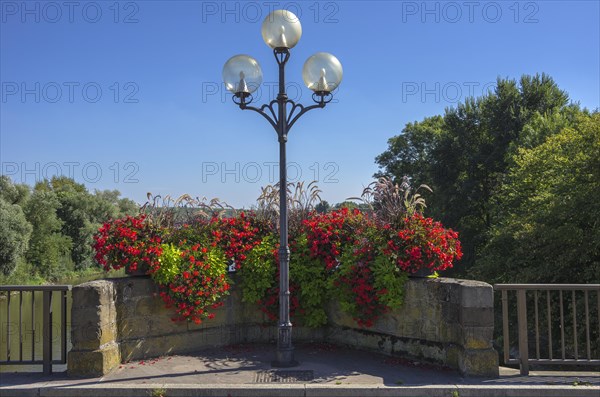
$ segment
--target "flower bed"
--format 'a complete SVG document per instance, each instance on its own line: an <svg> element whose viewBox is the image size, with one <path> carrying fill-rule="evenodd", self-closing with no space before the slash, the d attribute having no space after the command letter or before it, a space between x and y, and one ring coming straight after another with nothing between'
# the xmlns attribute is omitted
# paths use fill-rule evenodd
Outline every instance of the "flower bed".
<svg viewBox="0 0 600 397"><path fill-rule="evenodd" d="M326 302L336 299L344 312L350 315L359 326L369 327L383 314L402 305L406 279L410 275L424 270L433 274L451 267L462 255L458 234L416 210L418 205L425 206L416 193L411 200L406 200L402 211L363 211L345 208L322 214L311 212L290 228L290 310L293 320L315 328L327 323ZM104 224L95 237L96 260L107 270L124 267L130 271L143 267L160 287L160 295L167 305L175 309L174 321L191 321L199 323L214 316L214 309L218 308L229 291L231 282L227 269L232 264L239 275L243 301L257 303L273 322L277 319L279 288L278 235L275 222L253 213L242 213L228 217L195 217L189 224L164 226L145 215L120 219ZM373 189L383 203L387 198L380 194L392 192L392 198L397 196L398 185L381 183Z"/></svg>

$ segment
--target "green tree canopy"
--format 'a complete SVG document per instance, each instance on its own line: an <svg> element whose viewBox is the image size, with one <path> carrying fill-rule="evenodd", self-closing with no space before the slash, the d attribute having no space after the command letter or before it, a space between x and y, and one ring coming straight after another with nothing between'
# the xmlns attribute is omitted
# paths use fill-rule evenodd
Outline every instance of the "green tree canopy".
<svg viewBox="0 0 600 397"><path fill-rule="evenodd" d="M0 178L0 198L5 200L8 204L14 204L18 205L22 207L30 196L30 190L28 185L22 184L13 184L12 180L8 176L2 175Z"/></svg>
<svg viewBox="0 0 600 397"><path fill-rule="evenodd" d="M316 212L320 213L324 213L328 212L331 208L331 205L326 200L322 200L324 201L319 202L315 207Z"/></svg>
<svg viewBox="0 0 600 397"><path fill-rule="evenodd" d="M59 205L56 210L58 218L62 221L61 232L72 240L71 259L76 269L84 269L94 266L92 248L94 234L102 223L109 219L115 219L127 214L134 214L139 208L132 200L118 198L121 194L117 191L97 191L92 195L84 185L76 182L72 179L65 177L54 177L49 181L49 186L56 195Z"/></svg>
<svg viewBox="0 0 600 397"><path fill-rule="evenodd" d="M93 265L92 252L93 235L101 224L107 220L119 218L127 214L134 214L139 211L139 206L131 200L122 198L117 190L96 191L92 195L84 185L66 177L57 177L37 183L33 189L24 184L14 184L8 176L0 176L1 223L0 228L0 272L6 275L13 272L20 258L24 257L23 275L32 270L46 279L52 279L63 276L67 271L87 269Z"/></svg>
<svg viewBox="0 0 600 397"><path fill-rule="evenodd" d="M518 81L509 79L498 79L495 91L479 98L469 98L455 108L446 109L444 116L429 117L420 122L407 124L401 135L391 138L388 149L375 159L381 170L376 176L392 176L398 183L404 175L411 176L415 185L426 184L433 189L433 194L426 197L429 215L438 218L447 226L460 232L465 254L457 270L459 274L474 264L480 250L487 242L487 233L495 222L497 192L504 182L504 177L520 146L537 146L556 131L548 129L541 133L535 123L545 123L549 114L568 124L579 110L576 106L568 106L569 97L549 76L544 75L524 76Z"/></svg>
<svg viewBox="0 0 600 397"><path fill-rule="evenodd" d="M32 226L28 223L22 210L19 205L7 202L4 198L0 197L0 273L7 275L13 272L17 265L18 261L24 254L27 249L32 229Z"/></svg>
<svg viewBox="0 0 600 397"><path fill-rule="evenodd" d="M70 238L61 233L63 222L57 217L57 210L61 205L56 195L47 182L40 182L36 184L33 192L24 209L26 217L33 227L30 244L26 257L40 275L49 278L54 277L61 272L67 260L70 261L69 254L72 246L72 242Z"/></svg>
<svg viewBox="0 0 600 397"><path fill-rule="evenodd" d="M597 196L600 191L600 113L591 114L578 114L573 126L563 128L538 146L530 149L522 148L518 150L505 182L497 194L499 219L491 230L490 239L472 273L476 276L483 276L496 282L517 282L522 280L544 283L571 283L594 282L600 273L600 201ZM564 124L562 119L551 115L545 120L537 119L532 122L537 126L544 126L547 131L539 130L543 133L549 133Z"/></svg>

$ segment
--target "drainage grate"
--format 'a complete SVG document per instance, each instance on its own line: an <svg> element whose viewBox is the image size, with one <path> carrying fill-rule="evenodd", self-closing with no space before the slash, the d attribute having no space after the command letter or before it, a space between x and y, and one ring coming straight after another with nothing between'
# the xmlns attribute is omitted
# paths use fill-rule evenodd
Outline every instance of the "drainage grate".
<svg viewBox="0 0 600 397"><path fill-rule="evenodd" d="M314 380L314 375L312 370L269 370L267 371L261 371L257 373L255 382L260 383L285 383L306 382Z"/></svg>

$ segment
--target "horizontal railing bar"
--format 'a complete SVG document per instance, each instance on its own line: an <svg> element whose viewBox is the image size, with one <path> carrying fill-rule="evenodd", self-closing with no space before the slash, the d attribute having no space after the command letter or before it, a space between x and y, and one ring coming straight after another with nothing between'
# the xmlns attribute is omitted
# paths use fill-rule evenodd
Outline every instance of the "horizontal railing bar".
<svg viewBox="0 0 600 397"><path fill-rule="evenodd" d="M584 359L563 359L565 360L559 359L531 359L527 360L531 363L540 364L556 364L579 365L596 365L600 364L600 359L594 359L590 360Z"/></svg>
<svg viewBox="0 0 600 397"><path fill-rule="evenodd" d="M493 289L497 290L560 290L600 290L600 284L495 284Z"/></svg>
<svg viewBox="0 0 600 397"><path fill-rule="evenodd" d="M0 285L0 291L8 291L12 292L27 291L69 291L72 289L72 285L51 285L31 286L9 285Z"/></svg>
<svg viewBox="0 0 600 397"><path fill-rule="evenodd" d="M33 361L30 360L26 361L0 361L0 365L41 365L44 363L43 360L37 360ZM67 363L60 360L54 360L53 359L52 364L65 364Z"/></svg>
<svg viewBox="0 0 600 397"><path fill-rule="evenodd" d="M521 374L528 374L528 365L561 365L600 366L600 358L591 359L591 348L586 346L588 351L584 359L578 353L578 333L577 300L578 291L584 291L585 303L586 344L591 344L588 328L590 321L588 297L589 290L596 292L598 300L598 314L600 318L600 284L495 284L494 290L502 292L503 315L503 334L505 345L508 340L507 317L504 312L506 311L505 305L508 293L513 290L517 296L517 315L522 317L526 310L526 291L534 291L534 311L536 346L536 358L528 358L527 331L520 326L518 330L519 346L519 354L521 358L509 358L506 345L504 349L505 358L504 363L508 365L519 365L521 369ZM540 358L539 335L540 331L539 326L538 291L546 291L549 353L549 358ZM560 316L561 358L553 358L552 328L551 291L558 291ZM570 326L565 323L565 318L570 317L570 313L564 313L564 304L563 297L566 293L569 298L567 302L567 308L572 307L569 311L573 316L572 320L574 351L574 358L565 358L565 326ZM520 322L526 324L526 319L519 318Z"/></svg>
<svg viewBox="0 0 600 397"><path fill-rule="evenodd" d="M545 365L555 364L578 365L596 365L600 364L600 359L594 359L590 360L582 359L548 359L529 359L528 361L529 363ZM512 358L504 362L507 364L521 364L519 359Z"/></svg>

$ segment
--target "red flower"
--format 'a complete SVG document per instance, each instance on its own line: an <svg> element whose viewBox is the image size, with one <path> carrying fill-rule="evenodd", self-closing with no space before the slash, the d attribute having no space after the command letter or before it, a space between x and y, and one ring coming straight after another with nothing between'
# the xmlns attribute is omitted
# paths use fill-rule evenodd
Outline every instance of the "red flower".
<svg viewBox="0 0 600 397"><path fill-rule="evenodd" d="M158 264L158 258L162 252L160 245L161 238L157 235L161 232L146 221L145 215L139 215L135 217L128 216L124 218L104 223L98 230L98 232L94 237L95 242L93 246L95 253L94 257L97 263L103 266L106 271L113 269L117 270L122 267L126 267L133 271L137 269L140 264L147 264L150 270Z"/></svg>

